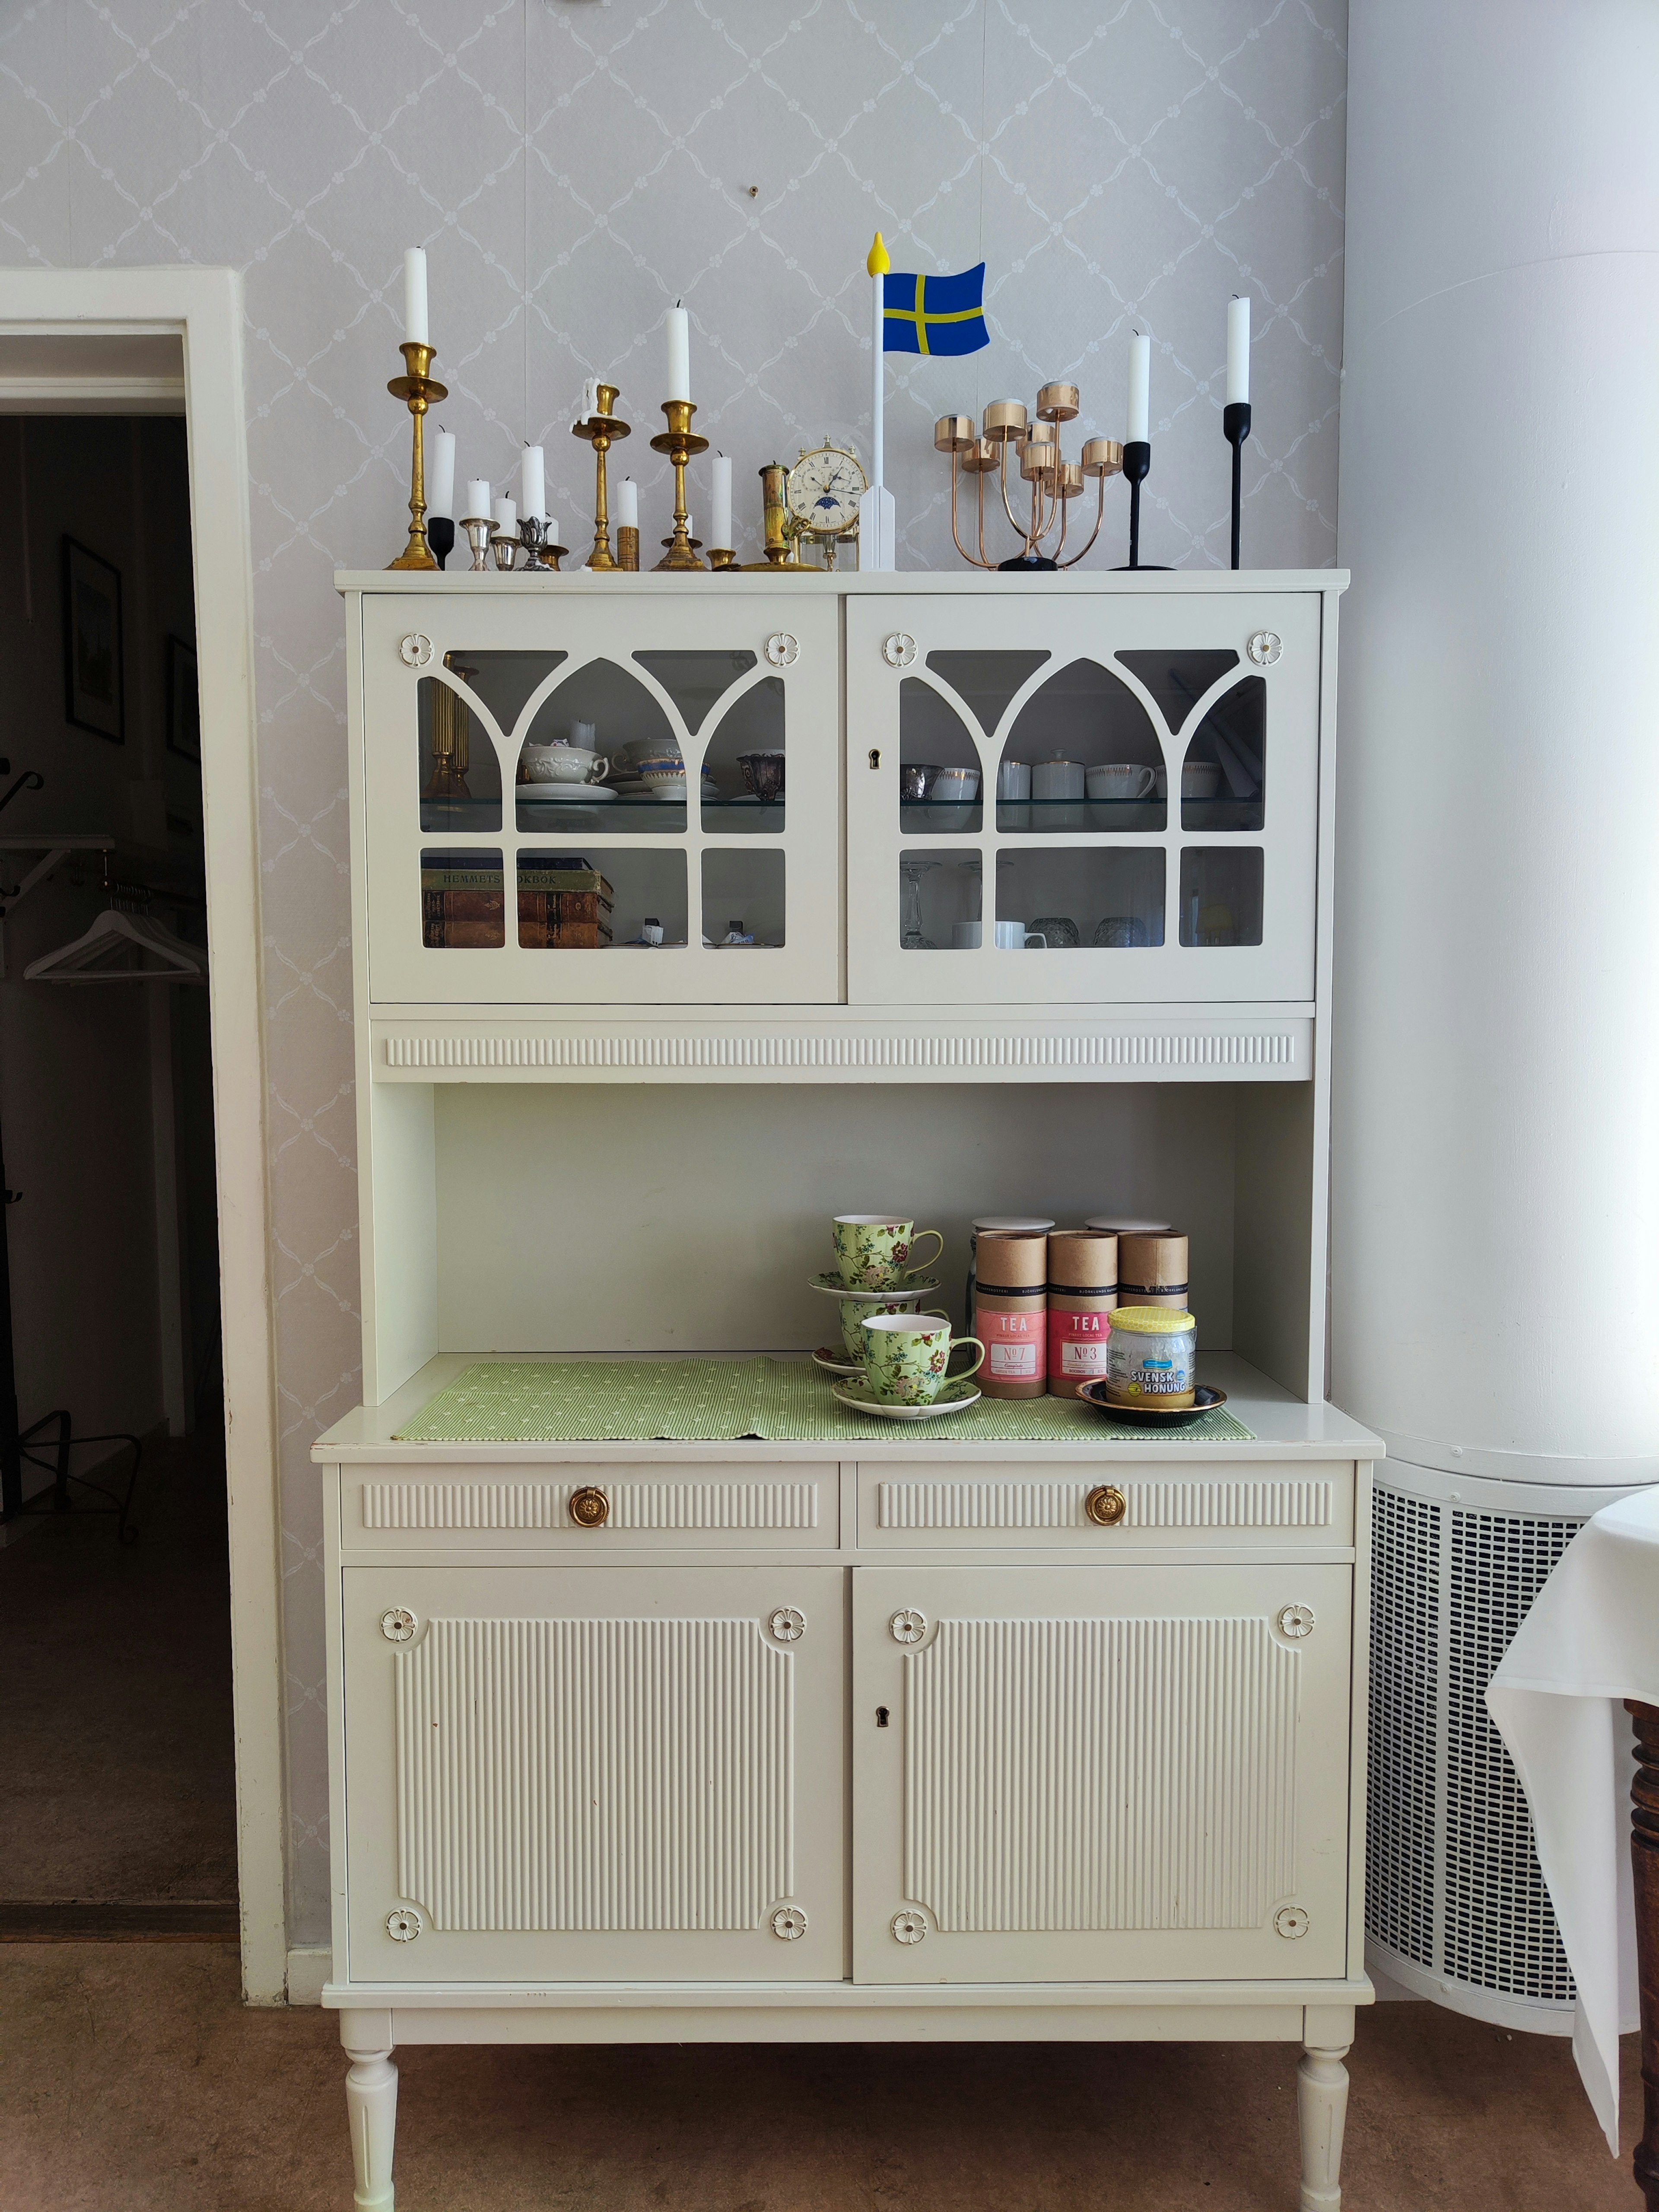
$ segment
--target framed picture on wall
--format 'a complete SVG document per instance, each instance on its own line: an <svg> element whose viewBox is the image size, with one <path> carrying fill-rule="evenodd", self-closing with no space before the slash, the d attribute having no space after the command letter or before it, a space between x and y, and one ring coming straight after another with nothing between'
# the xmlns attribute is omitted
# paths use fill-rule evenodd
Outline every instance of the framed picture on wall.
<svg viewBox="0 0 1659 2212"><path fill-rule="evenodd" d="M194 646L170 634L167 641L167 708L166 727L167 750L198 763L202 761L197 656Z"/></svg>
<svg viewBox="0 0 1659 2212"><path fill-rule="evenodd" d="M63 603L66 720L117 744L125 742L124 682L120 574L114 567L66 535L63 540L64 593Z"/></svg>

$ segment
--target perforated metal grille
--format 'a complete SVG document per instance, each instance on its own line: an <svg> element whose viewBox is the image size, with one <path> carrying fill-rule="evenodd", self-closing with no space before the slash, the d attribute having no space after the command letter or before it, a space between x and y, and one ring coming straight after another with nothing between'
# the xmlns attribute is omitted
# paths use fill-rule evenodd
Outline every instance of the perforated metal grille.
<svg viewBox="0 0 1659 2212"><path fill-rule="evenodd" d="M1434 1909L1437 1790L1437 1685L1439 1669L1440 1507L1379 1486L1375 1501L1373 1549L1374 1598L1370 1629L1370 1692L1367 1815L1367 1933L1405 1957L1429 1968L1434 1965Z"/></svg>
<svg viewBox="0 0 1659 2212"><path fill-rule="evenodd" d="M1486 1709L1483 1694L1490 1677L1546 1578L1583 1522L1449 1510L1449 1613L1447 1692L1446 1857L1443 1970L1463 1981L1502 1993L1571 2002L1574 1986L1534 1850L1532 1824L1518 1777Z"/></svg>

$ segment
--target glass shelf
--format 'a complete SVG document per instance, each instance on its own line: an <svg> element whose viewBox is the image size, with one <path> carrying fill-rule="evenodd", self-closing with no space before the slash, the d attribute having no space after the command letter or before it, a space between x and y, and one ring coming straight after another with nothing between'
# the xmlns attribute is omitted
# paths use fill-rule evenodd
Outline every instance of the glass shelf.
<svg viewBox="0 0 1659 2212"><path fill-rule="evenodd" d="M1000 803L995 809L998 832L1163 832L1166 824L1166 807L1162 799ZM980 800L963 802L901 802L901 828L905 836L939 832L958 835L979 829ZM1200 826L1218 829L1235 826L1231 820L1221 818L1231 811L1229 802L1210 802Z"/></svg>

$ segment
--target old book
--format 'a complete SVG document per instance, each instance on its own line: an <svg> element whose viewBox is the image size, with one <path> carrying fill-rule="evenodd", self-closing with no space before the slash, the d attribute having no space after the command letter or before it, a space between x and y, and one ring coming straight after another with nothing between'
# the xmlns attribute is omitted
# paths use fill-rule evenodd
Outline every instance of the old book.
<svg viewBox="0 0 1659 2212"><path fill-rule="evenodd" d="M608 921L527 921L520 916L520 945L528 949L601 949L612 944L612 932Z"/></svg>

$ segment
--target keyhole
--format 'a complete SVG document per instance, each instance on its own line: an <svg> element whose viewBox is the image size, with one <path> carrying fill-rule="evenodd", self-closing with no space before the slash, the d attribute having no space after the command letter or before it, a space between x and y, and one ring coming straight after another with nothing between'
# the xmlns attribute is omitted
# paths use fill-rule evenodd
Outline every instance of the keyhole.
<svg viewBox="0 0 1659 2212"><path fill-rule="evenodd" d="M884 1705L876 1708L876 1723L878 1729L886 1729L890 1723L890 1709Z"/></svg>
<svg viewBox="0 0 1659 2212"><path fill-rule="evenodd" d="M871 748L868 754L868 766L872 770L878 770L881 765L879 748Z"/></svg>

